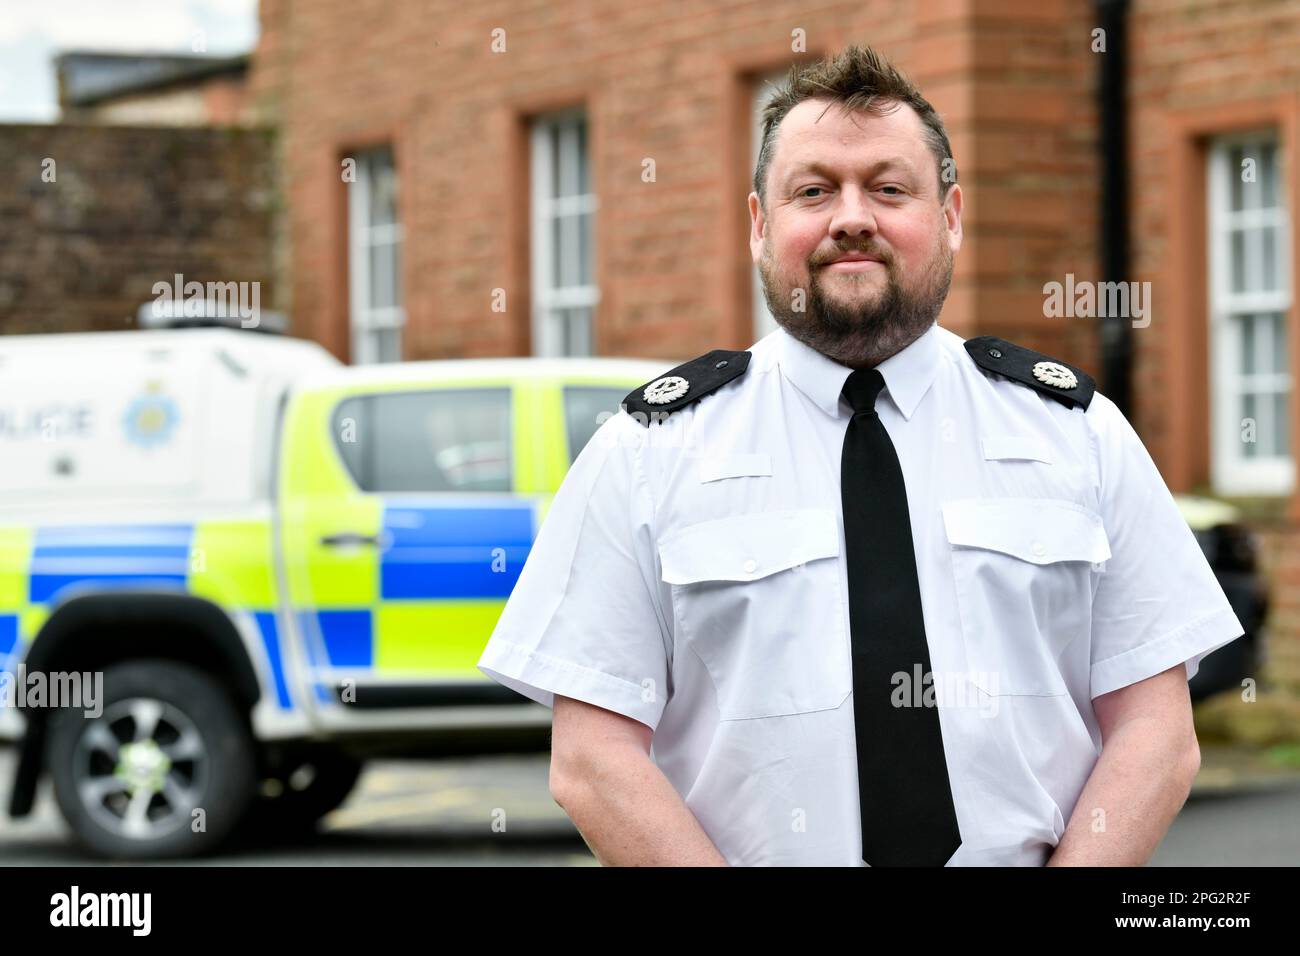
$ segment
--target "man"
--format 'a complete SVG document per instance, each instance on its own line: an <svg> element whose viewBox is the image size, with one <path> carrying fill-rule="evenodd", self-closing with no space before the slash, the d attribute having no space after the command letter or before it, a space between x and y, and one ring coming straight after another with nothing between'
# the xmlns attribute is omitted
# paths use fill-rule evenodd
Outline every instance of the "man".
<svg viewBox="0 0 1300 956"><path fill-rule="evenodd" d="M744 352L712 351L633 392L585 448L567 475L479 666L494 679L554 709L550 787L602 864L1082 865L1145 863L1184 801L1199 764L1187 685L1204 656L1243 631L1144 447L1122 415L1081 370L991 336L965 341L936 324L962 238L961 199L942 122L918 91L873 51L856 48L798 72L768 105L752 195L751 250L779 328Z"/></svg>

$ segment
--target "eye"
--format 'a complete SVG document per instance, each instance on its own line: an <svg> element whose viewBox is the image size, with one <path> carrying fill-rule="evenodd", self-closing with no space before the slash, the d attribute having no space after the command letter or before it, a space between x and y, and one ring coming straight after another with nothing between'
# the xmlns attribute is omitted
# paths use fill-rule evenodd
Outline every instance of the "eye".
<svg viewBox="0 0 1300 956"><path fill-rule="evenodd" d="M891 196L901 196L905 194L901 187L891 184L887 184L879 188L883 191L886 190L894 190L895 192L887 194Z"/></svg>
<svg viewBox="0 0 1300 956"><path fill-rule="evenodd" d="M824 191L824 187L812 186L805 187L796 194L805 198L818 198L809 195L810 191Z"/></svg>

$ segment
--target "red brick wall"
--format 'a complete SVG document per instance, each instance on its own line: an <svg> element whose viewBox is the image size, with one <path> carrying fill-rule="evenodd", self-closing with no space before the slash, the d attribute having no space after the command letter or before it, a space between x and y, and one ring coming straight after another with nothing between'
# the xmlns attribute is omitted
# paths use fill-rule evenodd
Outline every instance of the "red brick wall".
<svg viewBox="0 0 1300 956"><path fill-rule="evenodd" d="M1264 525L1259 528L1261 566L1270 583L1270 605L1267 624L1269 633L1265 646L1266 659L1261 674L1269 683L1287 688L1294 694L1300 695L1300 535L1294 525L1283 522Z"/></svg>
<svg viewBox="0 0 1300 956"><path fill-rule="evenodd" d="M792 29L804 29L811 55L835 51L852 42L872 43L910 74L947 120L967 201L966 237L943 322L963 333L998 331L1095 369L1091 325L1077 320L1043 320L1042 285L1067 273L1092 274L1095 180L1088 4L1079 0L1017 0L996 4L945 0L762 4L573 2L399 5L374 2L263 0L261 42L251 81L264 116L283 123L283 164L292 313L300 329L347 356L347 300L342 157L360 146L391 140L395 148L406 231L407 358L529 353L527 118L538 111L581 103L588 109L595 190L601 205L596 221L597 349L601 354L683 355L751 343L747 195L751 178L747 78L789 61ZM492 54L489 46L493 27L505 28L508 53ZM508 312L490 311L493 288L507 289ZM657 183L641 182L641 160L656 159Z"/></svg>

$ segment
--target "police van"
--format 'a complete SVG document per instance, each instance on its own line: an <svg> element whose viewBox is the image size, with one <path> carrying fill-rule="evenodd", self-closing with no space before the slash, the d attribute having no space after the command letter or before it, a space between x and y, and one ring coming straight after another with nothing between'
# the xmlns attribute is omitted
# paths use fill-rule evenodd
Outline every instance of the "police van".
<svg viewBox="0 0 1300 956"><path fill-rule="evenodd" d="M577 453L629 390L661 374L666 362L613 359L482 359L345 367L317 344L236 328L189 328L0 337L0 739L17 747L9 815L29 814L40 781L48 776L61 813L80 842L98 854L121 859L193 855L210 850L241 826L281 829L310 824L345 800L368 757L487 752L546 746L550 712L483 676L476 665L555 492ZM55 700L48 690L79 686L83 700Z"/></svg>

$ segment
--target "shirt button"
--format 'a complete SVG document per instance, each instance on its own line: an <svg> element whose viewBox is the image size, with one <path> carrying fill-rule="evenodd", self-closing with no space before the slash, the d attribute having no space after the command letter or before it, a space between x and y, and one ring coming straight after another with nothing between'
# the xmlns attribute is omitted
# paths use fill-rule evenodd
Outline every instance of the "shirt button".
<svg viewBox="0 0 1300 956"><path fill-rule="evenodd" d="M1041 557L1046 554L1046 548L1043 543L1039 541L1035 541L1032 545L1032 551L1035 556Z"/></svg>
<svg viewBox="0 0 1300 956"><path fill-rule="evenodd" d="M754 572L757 567L756 560L750 559L745 561L743 568L744 572L748 574Z"/></svg>

